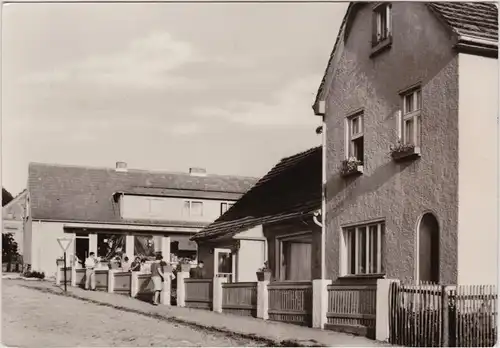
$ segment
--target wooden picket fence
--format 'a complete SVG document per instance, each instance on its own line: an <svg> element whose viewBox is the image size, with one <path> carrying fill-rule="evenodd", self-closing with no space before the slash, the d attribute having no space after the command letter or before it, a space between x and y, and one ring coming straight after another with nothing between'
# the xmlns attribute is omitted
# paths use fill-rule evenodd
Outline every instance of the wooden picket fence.
<svg viewBox="0 0 500 348"><path fill-rule="evenodd" d="M403 285L394 282L391 286L389 315L390 321L390 343L404 346L419 347L485 347L494 346L497 338L496 318L497 314L497 302L498 298L495 286L454 285L448 286L433 284Z"/></svg>
<svg viewBox="0 0 500 348"><path fill-rule="evenodd" d="M308 281L294 282L286 281L284 282L272 282L268 284L269 315L269 319L272 320L297 324L306 326L310 326L312 323L312 282Z"/></svg>
<svg viewBox="0 0 500 348"><path fill-rule="evenodd" d="M237 283L222 283L223 294L222 301L223 299L222 308L223 312L245 316L251 316L256 317L257 305L257 282L241 282Z"/></svg>
<svg viewBox="0 0 500 348"><path fill-rule="evenodd" d="M205 309L212 310L213 296L213 279L191 279L187 278L185 281L185 301L186 307Z"/></svg>
<svg viewBox="0 0 500 348"><path fill-rule="evenodd" d="M368 337L374 338L375 334L376 314L376 295L377 287L375 283L368 285L328 285L328 304L326 329L351 333Z"/></svg>

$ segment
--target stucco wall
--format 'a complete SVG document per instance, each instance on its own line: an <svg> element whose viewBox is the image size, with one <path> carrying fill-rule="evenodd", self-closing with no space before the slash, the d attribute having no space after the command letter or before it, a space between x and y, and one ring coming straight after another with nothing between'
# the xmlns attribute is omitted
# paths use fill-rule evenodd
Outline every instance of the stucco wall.
<svg viewBox="0 0 500 348"><path fill-rule="evenodd" d="M188 200L203 202L203 216L199 217L183 215L184 203L186 199L180 198L157 197L129 196L125 195L122 199L121 204L121 214L123 218L132 219L154 219L177 220L208 222L212 222L221 215L221 203L226 201L214 200L190 199ZM150 201L152 201L152 210L150 210Z"/></svg>
<svg viewBox="0 0 500 348"><path fill-rule="evenodd" d="M497 284L498 278L498 129L498 60L469 55L459 54L459 63L459 201L458 248L458 282L464 284Z"/></svg>
<svg viewBox="0 0 500 348"><path fill-rule="evenodd" d="M23 221L9 220L4 219L3 222L3 228L2 232L4 233L8 233L12 234L14 239L17 244L18 248L18 254L23 255L24 244L23 239Z"/></svg>
<svg viewBox="0 0 500 348"><path fill-rule="evenodd" d="M32 256L32 220L31 215L29 215L25 224L24 223L23 245L23 263L26 264L31 264Z"/></svg>
<svg viewBox="0 0 500 348"><path fill-rule="evenodd" d="M45 272L46 277L55 277L57 269L56 264L56 259L63 256L63 252L56 238L74 238L74 234L64 232L64 223L50 222L41 222L35 221L32 225L32 245L31 266L32 270ZM67 250L67 262L72 259L74 243L72 243Z"/></svg>
<svg viewBox="0 0 500 348"><path fill-rule="evenodd" d="M366 220L384 218L386 223L384 264L387 276L410 280L414 278L416 227L420 216L426 211L434 211L441 226L440 257L441 267L440 276L444 282L455 282L457 277L456 242L457 217L458 143L458 76L457 57L449 43L450 35L423 3L396 2L392 4L393 14L393 43L391 48L373 58L369 57L371 50L372 2L361 8L355 19L326 99L327 147L327 172L326 257L327 277L335 280L339 275L339 248L341 228L345 224L362 222ZM396 112L402 108L399 92L419 82L422 82L422 104L421 159L404 164L395 164L389 156L389 146L397 141ZM345 157L344 128L345 117L360 108L364 108L364 141L365 153L364 174L359 177L345 179L339 176L341 162Z"/></svg>
<svg viewBox="0 0 500 348"><path fill-rule="evenodd" d="M213 278L214 274L214 254L210 252L211 248L211 246L206 244L198 244L197 256L198 260L199 261L203 261L204 265L205 272L205 276L208 278Z"/></svg>
<svg viewBox="0 0 500 348"><path fill-rule="evenodd" d="M236 278L238 282L244 282L257 281L256 271L261 267L262 267L266 257L265 254L265 245L264 241L258 240L240 240L240 247L237 254L237 271Z"/></svg>

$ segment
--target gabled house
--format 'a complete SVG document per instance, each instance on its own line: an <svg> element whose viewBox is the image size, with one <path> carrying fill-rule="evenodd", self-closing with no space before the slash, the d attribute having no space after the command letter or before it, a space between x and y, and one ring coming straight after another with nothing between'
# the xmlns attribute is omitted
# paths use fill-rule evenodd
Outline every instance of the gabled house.
<svg viewBox="0 0 500 348"><path fill-rule="evenodd" d="M371 279L385 276L398 279L450 283L497 284L498 267L498 9L495 3L351 2L340 30L313 108L316 114L322 116L326 159L326 271L328 279Z"/></svg>
<svg viewBox="0 0 500 348"><path fill-rule="evenodd" d="M27 191L25 190L15 197L8 203L2 207L2 233L11 233L13 236L17 244L19 254L23 256L23 236L24 224L26 213L26 205Z"/></svg>
<svg viewBox="0 0 500 348"><path fill-rule="evenodd" d="M34 270L43 271L49 276L56 273L56 259L63 255L57 241L58 237L69 237L73 240L67 252L71 262L76 257L82 262L92 250L100 257L108 259L121 252L130 258L135 256L152 257L158 252L175 262L177 256L196 258L196 245L189 238L220 216L228 206L236 201L256 182L255 178L206 174L205 169L191 168L189 173L173 173L128 169L126 163L117 162L116 168L100 168L34 163L29 164L27 219L24 240L24 262Z"/></svg>
<svg viewBox="0 0 500 348"><path fill-rule="evenodd" d="M315 221L315 214L321 207L321 164L322 156L321 147L316 147L304 152L283 159L263 177L222 216L191 238L198 243L198 258L204 261L207 277L227 277L236 282L257 281L256 272L267 260L274 280L309 280L319 277L319 262L317 250L320 246L321 236L321 229Z"/></svg>

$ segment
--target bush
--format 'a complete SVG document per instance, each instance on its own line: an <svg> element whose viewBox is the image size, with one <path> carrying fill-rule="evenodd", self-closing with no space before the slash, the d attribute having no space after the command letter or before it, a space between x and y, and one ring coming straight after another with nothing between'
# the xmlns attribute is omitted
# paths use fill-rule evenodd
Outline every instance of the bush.
<svg viewBox="0 0 500 348"><path fill-rule="evenodd" d="M32 271L27 271L22 275L27 278L31 278L44 279L45 277L45 276L44 272Z"/></svg>

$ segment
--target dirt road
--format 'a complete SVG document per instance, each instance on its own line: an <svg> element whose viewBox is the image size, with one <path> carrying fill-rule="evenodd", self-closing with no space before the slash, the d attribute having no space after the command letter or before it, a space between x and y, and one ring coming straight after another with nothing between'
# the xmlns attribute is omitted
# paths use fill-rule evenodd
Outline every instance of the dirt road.
<svg viewBox="0 0 500 348"><path fill-rule="evenodd" d="M227 336L221 333L209 332L152 318L138 314L123 311L67 297L44 293L36 290L25 288L12 281L3 279L2 284L2 343L7 346L24 347L119 346L133 346L137 347L156 346L262 346L261 342Z"/></svg>

